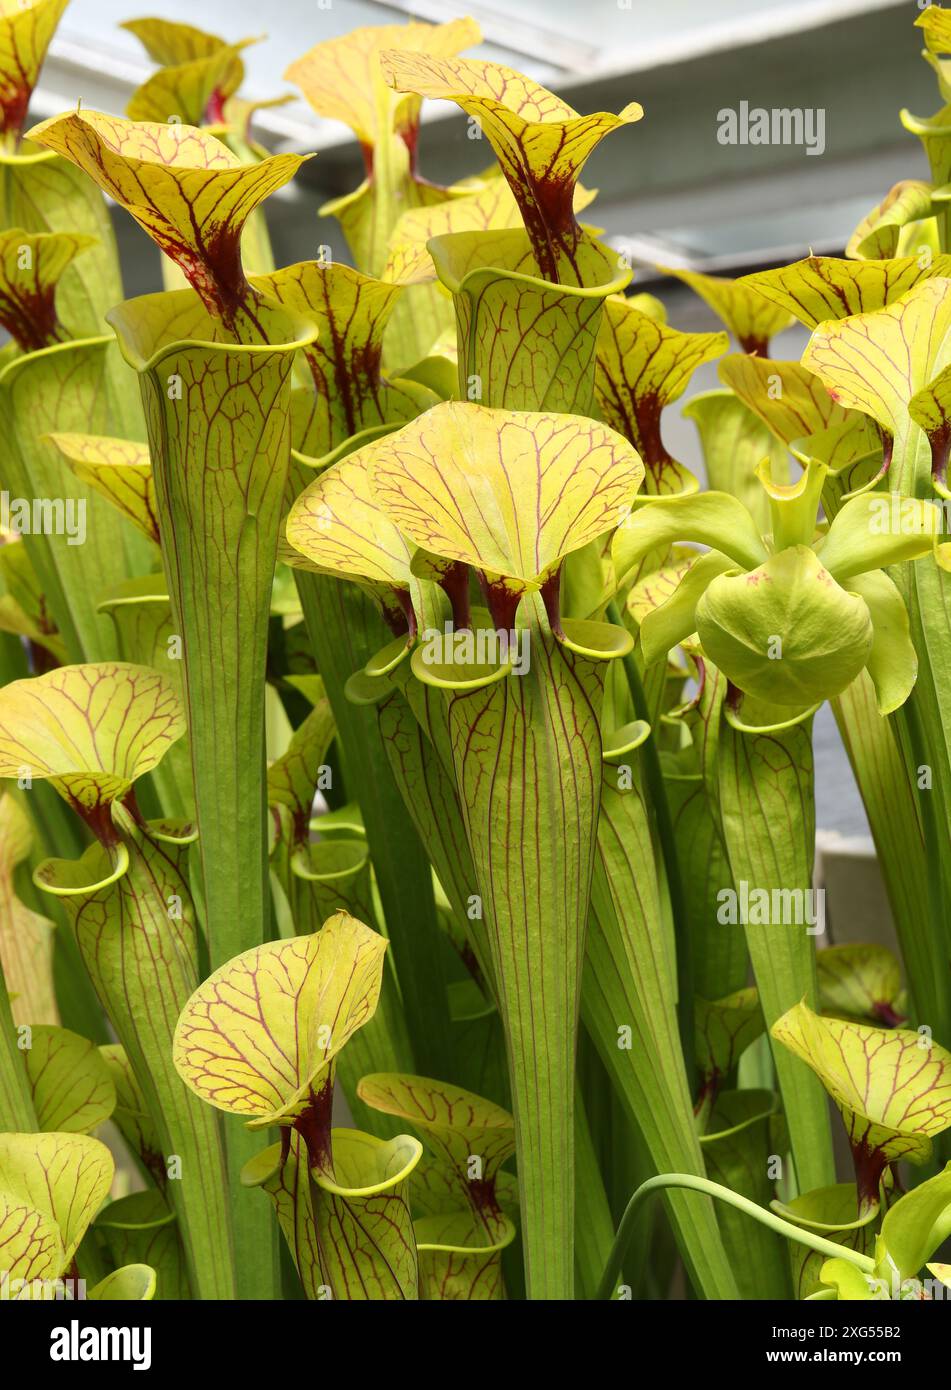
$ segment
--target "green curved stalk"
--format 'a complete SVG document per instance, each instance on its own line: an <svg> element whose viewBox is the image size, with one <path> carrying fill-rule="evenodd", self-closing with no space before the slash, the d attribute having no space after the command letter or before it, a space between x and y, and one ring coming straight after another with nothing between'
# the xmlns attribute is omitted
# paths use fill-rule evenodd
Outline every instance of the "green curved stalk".
<svg viewBox="0 0 951 1390"><path fill-rule="evenodd" d="M864 1272L873 1273L876 1264L871 1257L846 1248L786 1221L748 1199L715 1182L684 1174L664 1174L647 1180L632 1196L624 1212L609 1261L605 1269L597 1296L602 1301L610 1298L620 1271L639 1206L651 1193L673 1187L680 1187L700 1192L727 1203L775 1232L834 1259L842 1258Z"/></svg>

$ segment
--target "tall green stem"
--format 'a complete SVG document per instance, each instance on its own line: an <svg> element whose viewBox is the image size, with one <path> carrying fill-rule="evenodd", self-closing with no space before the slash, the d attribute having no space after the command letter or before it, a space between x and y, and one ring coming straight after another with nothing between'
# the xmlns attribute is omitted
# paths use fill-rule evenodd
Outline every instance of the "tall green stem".
<svg viewBox="0 0 951 1390"><path fill-rule="evenodd" d="M654 730L641 746L643 761L657 833L662 855L675 932L677 967L677 1004L680 1038L688 1080L694 1076L694 999L688 917L675 835ZM633 651L622 659L636 718L651 723L651 718L636 657ZM607 609L608 620L620 628L623 624L616 601L612 600Z"/></svg>
<svg viewBox="0 0 951 1390"><path fill-rule="evenodd" d="M811 720L759 728L737 729L724 717L720 735L718 769L723 833L739 907L743 892L767 893L769 906L743 923L750 957L767 1028L803 998L814 1008L818 1007L815 954L804 910L812 885L815 828L814 783ZM804 1191L834 1183L835 1175L826 1093L810 1069L777 1043L772 1047L800 1189ZM802 903L801 920L797 921L791 904Z"/></svg>

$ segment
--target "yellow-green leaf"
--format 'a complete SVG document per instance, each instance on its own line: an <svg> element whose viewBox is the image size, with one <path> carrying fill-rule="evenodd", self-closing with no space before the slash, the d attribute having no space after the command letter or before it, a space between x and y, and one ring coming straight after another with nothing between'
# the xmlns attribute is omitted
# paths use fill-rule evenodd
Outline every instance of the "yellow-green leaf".
<svg viewBox="0 0 951 1390"><path fill-rule="evenodd" d="M903 1195L890 1206L884 1217L876 1250L876 1274L885 1281L893 1297L898 1293L891 1285L916 1276L929 1256L935 1253L951 1232L951 1165L946 1165L941 1171Z"/></svg>
<svg viewBox="0 0 951 1390"><path fill-rule="evenodd" d="M904 601L896 585L882 569L852 577L848 582L849 593L858 594L867 606L872 622L873 640L866 665L874 686L879 714L884 715L892 713L906 701L914 686L918 675L918 657L911 637L909 620Z"/></svg>
<svg viewBox="0 0 951 1390"><path fill-rule="evenodd" d="M756 476L767 496L770 512L772 543L775 550L798 545L812 546L817 535L817 519L823 486L828 470L822 462L811 459L795 483L774 481L768 457L757 467Z"/></svg>
<svg viewBox="0 0 951 1390"><path fill-rule="evenodd" d="M348 125L360 143L372 167L372 148L395 128L409 144L419 123L420 97L412 95L396 99L381 76L380 54L388 50L405 49L446 58L482 40L478 23L466 18L435 25L415 21L402 25L360 27L340 37L320 42L289 66L283 76L300 87L316 114Z"/></svg>
<svg viewBox="0 0 951 1390"><path fill-rule="evenodd" d="M767 356L770 339L793 323L793 316L790 311L772 302L744 279L735 280L659 265L661 271L680 280L691 288L723 322L745 353L756 353L763 357Z"/></svg>
<svg viewBox="0 0 951 1390"><path fill-rule="evenodd" d="M434 238L456 233L516 229L522 225L519 209L508 183L501 177L491 177L476 191L467 195L449 198L434 205L411 209L402 215L391 235L384 279L406 285L432 280L437 273L427 243ZM578 185L575 190L574 211L580 212L593 201L594 193Z"/></svg>
<svg viewBox="0 0 951 1390"><path fill-rule="evenodd" d="M645 574L632 585L626 598L626 611L640 627L649 615L658 610L676 593L681 581L699 558L699 554L692 546L673 545L659 566Z"/></svg>
<svg viewBox="0 0 951 1390"><path fill-rule="evenodd" d="M427 245L440 280L452 295L459 349L458 397L488 406L589 415L593 413L598 337L606 301L629 284L632 271L617 254L587 235L577 242L573 256L581 284L556 284L540 276L530 241L523 228L490 232L458 232L432 239Z"/></svg>
<svg viewBox="0 0 951 1390"><path fill-rule="evenodd" d="M114 1086L116 1097L112 1118L123 1137L151 1175L160 1191L164 1189L167 1178L167 1169L162 1152L162 1146L155 1123L148 1109L148 1104L123 1047L119 1043L100 1046L99 1052Z"/></svg>
<svg viewBox="0 0 951 1390"><path fill-rule="evenodd" d="M872 1276L857 1268L855 1264L844 1258L837 1257L826 1261L821 1267L820 1276L822 1284L834 1288L836 1292L836 1301L868 1301L876 1296Z"/></svg>
<svg viewBox="0 0 951 1390"><path fill-rule="evenodd" d="M932 189L930 184L917 180L904 180L895 184L884 198L856 227L846 246L846 255L851 258L868 259L889 259L899 255L903 232L913 223L930 216L932 211Z"/></svg>
<svg viewBox="0 0 951 1390"><path fill-rule="evenodd" d="M501 1217L498 1235L491 1239L467 1211L422 1217L414 1222L414 1231L419 1259L419 1297L425 1301L497 1301L505 1297L500 1253L515 1239L516 1227L508 1218Z"/></svg>
<svg viewBox="0 0 951 1390"><path fill-rule="evenodd" d="M743 569L754 569L767 559L767 551L749 512L737 499L722 493L710 492L698 495L690 494L658 499L636 509L617 530L612 545L612 556L619 586L624 586L640 559L654 551L667 549L675 542L695 542L715 548L734 559Z"/></svg>
<svg viewBox="0 0 951 1390"><path fill-rule="evenodd" d="M13 682L0 690L0 776L46 778L80 810L90 811L124 797L136 779L157 765L170 745L185 732L185 715L169 682L151 669L126 663L110 662L62 667L38 677Z"/></svg>
<svg viewBox="0 0 951 1390"><path fill-rule="evenodd" d="M843 504L833 519L827 534L816 543L816 551L828 572L841 584L878 568L919 558L929 553L941 532L942 520L940 511L936 506L919 498L890 493L872 492L854 496Z"/></svg>
<svg viewBox="0 0 951 1390"><path fill-rule="evenodd" d="M857 1221L858 1201L855 1183L841 1183L812 1190L785 1203L772 1202L773 1209L782 1217L808 1229L817 1230L825 1237L842 1246L866 1255L871 1253L875 1241L874 1228L870 1223L878 1211L872 1207ZM789 1251L795 1296L800 1300L805 1299L822 1287L821 1272L826 1260L822 1254L797 1243L789 1242Z"/></svg>
<svg viewBox="0 0 951 1390"><path fill-rule="evenodd" d="M899 1012L901 988L901 969L896 956L886 947L874 944L842 944L828 947L816 953L820 1005L823 1011L894 1027L904 1021Z"/></svg>
<svg viewBox="0 0 951 1390"><path fill-rule="evenodd" d="M723 388L693 394L681 411L683 418L692 420L697 427L703 452L707 487L734 495L747 507L761 532L769 531L769 506L756 476L756 469L765 457L770 460L771 474L778 480L787 480L789 471L787 451L769 428L736 393Z"/></svg>
<svg viewBox="0 0 951 1390"><path fill-rule="evenodd" d="M24 352L37 351L68 338L59 321L56 308L56 292L60 278L76 256L95 244L95 239L87 235L63 233L30 233L20 227L0 232L0 324Z"/></svg>
<svg viewBox="0 0 951 1390"><path fill-rule="evenodd" d="M859 261L826 257L808 257L789 266L750 274L741 281L791 313L807 327L814 328L825 321L870 312L893 303L922 281L951 274L951 256L942 255L925 260L916 257Z"/></svg>
<svg viewBox="0 0 951 1390"><path fill-rule="evenodd" d="M313 1171L315 1220L322 1253L323 1272L334 1297L349 1300L415 1300L418 1296L418 1265L408 1197L409 1180L423 1153L419 1140L405 1134L386 1141L360 1131L340 1127L334 1131L332 1172Z"/></svg>
<svg viewBox="0 0 951 1390"><path fill-rule="evenodd" d="M887 307L822 323L813 334L803 356L803 365L821 379L837 402L869 414L893 434L900 430L906 418L910 399L944 368L951 353L951 282L939 278L923 282Z"/></svg>
<svg viewBox="0 0 951 1390"><path fill-rule="evenodd" d="M195 127L209 123L209 105L213 101L219 110L225 99L237 89L243 77L243 66L236 56L249 41L233 45L223 45L212 53L160 68L133 92L126 109L127 116L134 121L166 123L174 119Z"/></svg>
<svg viewBox="0 0 951 1390"><path fill-rule="evenodd" d="M24 1220L19 1228L0 1207L0 1265L14 1277L56 1277L68 1267L88 1226L108 1194L115 1168L112 1155L103 1143L86 1135L53 1132L38 1134L0 1134L0 1204L6 1199L7 1214L16 1206Z"/></svg>
<svg viewBox="0 0 951 1390"><path fill-rule="evenodd" d="M46 436L59 451L78 478L101 493L147 536L156 543L160 540L158 514L148 446L136 441L91 435L63 433Z"/></svg>
<svg viewBox="0 0 951 1390"><path fill-rule="evenodd" d="M0 545L0 580L5 591L0 597L0 628L45 649L53 659L53 665L63 665L69 661L66 645L56 626L26 543L21 537L7 540ZM36 662L37 669L42 669L42 662Z"/></svg>
<svg viewBox="0 0 951 1390"><path fill-rule="evenodd" d="M765 424L772 433L786 444L853 423L871 427L864 417L846 409L835 401L820 379L799 363L736 355L724 358L718 365L720 378Z"/></svg>
<svg viewBox="0 0 951 1390"><path fill-rule="evenodd" d="M494 410L470 404L444 403L373 445L371 485L378 502L409 539L444 558L472 565L493 580L499 578L516 595L540 587L566 556L617 527L643 479L643 466L633 448L615 432L584 417Z"/></svg>
<svg viewBox="0 0 951 1390"><path fill-rule="evenodd" d="M8 1192L0 1185L0 1255L6 1276L11 1281L10 1298L30 1298L29 1282L24 1288L12 1284L13 1280L49 1280L57 1278L67 1266L61 1234L55 1221L17 1193Z"/></svg>
<svg viewBox="0 0 951 1390"><path fill-rule="evenodd" d="M243 1166L241 1173L241 1186L261 1189L273 1203L278 1222L300 1277L305 1297L314 1300L327 1296L327 1286L321 1266L321 1257L313 1210L313 1191L306 1147L302 1136L294 1130L283 1130L284 1141L271 1145L256 1155Z"/></svg>
<svg viewBox="0 0 951 1390"><path fill-rule="evenodd" d="M803 364L818 376L839 402L869 414L895 440L892 472L899 490L914 497L922 480L917 475L928 467L914 440L917 426L910 414L910 402L928 387L951 363L951 279L935 278L916 285L899 299L876 312L865 313L822 324L813 334L803 356ZM927 420L942 405L943 393L940 387L931 398L922 395L916 403L916 414Z"/></svg>
<svg viewBox="0 0 951 1390"><path fill-rule="evenodd" d="M59 153L85 171L103 191L126 209L165 253L178 265L211 312L218 314L229 328L239 326L240 315L253 312L246 308L250 293L241 263L240 240L245 221L261 202L291 179L306 156L283 154L244 165L223 143L210 134L188 125L130 121L91 111L77 111L43 122L29 132L32 141Z"/></svg>
<svg viewBox="0 0 951 1390"><path fill-rule="evenodd" d="M182 1079L204 1100L222 1110L247 1117L250 1128L264 1128L276 1123L290 1123L306 1109L311 1091L327 1082L331 1062L350 1036L373 1016L379 996L386 940L347 913L337 913L315 934L267 943L239 955L211 975L192 996L181 1014L175 1036L173 1059Z"/></svg>
<svg viewBox="0 0 951 1390"><path fill-rule="evenodd" d="M320 770L334 735L334 720L329 701L321 688L314 701L314 706L293 734L287 749L268 769L267 786L268 805L273 808L283 807L290 820L291 844L306 845L309 841L310 816Z"/></svg>
<svg viewBox="0 0 951 1390"><path fill-rule="evenodd" d="M108 1070L96 1046L88 1040L65 1028L45 1026L32 1026L30 1044L24 1054L40 1130L83 1134L90 1132L111 1116L116 1101L116 1091Z"/></svg>
<svg viewBox="0 0 951 1390"><path fill-rule="evenodd" d="M15 149L26 117L30 99L49 44L69 0L6 0L0 11L0 147Z"/></svg>
<svg viewBox="0 0 951 1390"><path fill-rule="evenodd" d="M482 186L471 194L447 199L434 205L410 209L401 216L391 235L383 279L405 285L427 282L435 278L436 271L427 243L433 238L456 233L517 228L522 224L518 207L506 181L500 177L486 179Z"/></svg>
<svg viewBox="0 0 951 1390"><path fill-rule="evenodd" d="M928 49L933 52L944 53L951 51L951 16L940 6L928 5L915 21L915 26L924 30L925 40Z"/></svg>
<svg viewBox="0 0 951 1390"><path fill-rule="evenodd" d="M862 1204L877 1200L879 1182L887 1165L903 1159L921 1165L931 1154L933 1137L951 1125L951 1053L917 1032L879 1028L814 1014L804 1002L793 1007L772 1026L772 1036L808 1064L819 1077L842 1114L850 1140Z"/></svg>
<svg viewBox="0 0 951 1390"><path fill-rule="evenodd" d="M15 891L14 870L29 856L32 846L32 834L27 816L12 794L5 792L0 796L0 965L6 988L11 996L11 1009L14 1022L18 1024L57 1024L59 1019L52 978L54 924L33 911L20 901Z"/></svg>
<svg viewBox="0 0 951 1390"><path fill-rule="evenodd" d="M151 1301L155 1296L157 1285L157 1274L155 1269L146 1264L134 1264L124 1266L114 1271L98 1282L88 1293L87 1297L92 1300L101 1301Z"/></svg>
<svg viewBox="0 0 951 1390"><path fill-rule="evenodd" d="M608 133L643 116L643 109L632 102L617 115L604 112L582 117L559 98L522 74L496 63L462 59L444 59L428 54L391 50L380 58L385 79L397 90L456 102L477 124L492 145L521 212L542 275L549 280L583 285L574 252L583 235L574 215L575 186L588 157Z"/></svg>
<svg viewBox="0 0 951 1390"><path fill-rule="evenodd" d="M660 424L663 408L681 396L696 368L722 354L728 348L726 333L685 333L671 328L617 295L607 300L598 340L595 397L601 415L607 423L631 440L640 453L647 470L646 491L656 495L696 490L696 480L667 450L661 438Z"/></svg>
<svg viewBox="0 0 951 1390"><path fill-rule="evenodd" d="M403 288L377 280L343 264L308 261L278 270L269 275L250 277L253 288L319 328L316 340L303 349L313 380L313 396L306 399L310 410L302 429L299 414L293 433L293 446L303 454L319 458L367 428L412 418L438 401L436 394L415 382L387 380L382 371L383 337Z"/></svg>
<svg viewBox="0 0 951 1390"><path fill-rule="evenodd" d="M142 44L150 58L160 66L171 66L211 55L225 46L225 41L192 25L156 18L144 18L122 22L120 27L133 34Z"/></svg>
<svg viewBox="0 0 951 1390"><path fill-rule="evenodd" d="M446 1167L451 1169L478 1209L483 1204L496 1209L495 1182L500 1167L515 1150L514 1118L507 1110L461 1087L428 1078L396 1073L377 1073L362 1077L357 1089L359 1097L372 1108L397 1117L421 1131ZM478 1160L475 1173L472 1159Z"/></svg>
<svg viewBox="0 0 951 1390"><path fill-rule="evenodd" d="M713 578L734 568L733 561L715 549L694 557L693 562L681 571L679 581L673 593L663 602L646 613L641 624L641 644L645 662L648 666L665 657L672 648L687 640L696 631L696 609L699 599ZM639 604L644 593L649 592L656 595L666 572L662 570L657 574L652 574L635 587L638 595L634 603Z"/></svg>
<svg viewBox="0 0 951 1390"><path fill-rule="evenodd" d="M715 1001L697 998L695 1002L695 1038L697 1058L707 1085L729 1074L745 1050L763 1031L765 1026L756 987L748 987Z"/></svg>
<svg viewBox="0 0 951 1390"><path fill-rule="evenodd" d="M289 545L320 573L352 578L392 608L409 601L411 547L375 496L371 481L383 439L365 446L331 466L301 493L287 517L286 535ZM293 564L292 556L284 556Z"/></svg>

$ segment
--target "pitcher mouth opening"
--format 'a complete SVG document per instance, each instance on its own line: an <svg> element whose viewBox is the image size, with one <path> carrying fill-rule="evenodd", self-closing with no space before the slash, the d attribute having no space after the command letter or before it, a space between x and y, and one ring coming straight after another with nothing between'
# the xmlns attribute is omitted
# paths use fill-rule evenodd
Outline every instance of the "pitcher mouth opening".
<svg viewBox="0 0 951 1390"><path fill-rule="evenodd" d="M577 285L547 279L540 273L528 234L522 227L492 233L488 238L484 233L468 232L446 233L430 239L426 244L441 283L453 294L477 293L486 280L501 279L516 282L539 291L561 293L568 297L586 299L602 299L611 294L623 292L633 279L633 269L625 267L618 268L617 255L591 237L578 244L579 257L593 284Z"/></svg>
<svg viewBox="0 0 951 1390"><path fill-rule="evenodd" d="M169 354L187 347L196 347L212 353L226 352L236 354L294 353L314 342L318 335L318 327L306 319L290 313L279 305L260 300L254 311L268 337L265 342L238 343L222 322L212 314L192 288L178 290L162 291L136 297L116 306L107 313L106 320L114 330L124 359L138 372L152 370Z"/></svg>

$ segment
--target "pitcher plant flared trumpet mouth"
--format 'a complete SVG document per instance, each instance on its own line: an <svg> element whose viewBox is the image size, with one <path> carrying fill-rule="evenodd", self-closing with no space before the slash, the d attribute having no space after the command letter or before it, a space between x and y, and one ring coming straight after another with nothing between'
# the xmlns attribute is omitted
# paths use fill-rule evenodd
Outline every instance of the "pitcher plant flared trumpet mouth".
<svg viewBox="0 0 951 1390"><path fill-rule="evenodd" d="M241 235L246 219L264 200L293 177L305 157L288 154L245 165L215 136L185 125L123 120L92 111L80 111L45 122L31 130L29 139L64 156L97 181L104 192L126 209L184 274L210 311L220 317L227 330L252 337L261 331L241 260Z"/></svg>
<svg viewBox="0 0 951 1390"><path fill-rule="evenodd" d="M727 276L648 239L673 129L661 105L596 72L569 97L570 44L537 53L531 77L497 60L523 41L463 14L355 29L307 20L281 67L316 119L317 164L284 85L255 89L260 34L145 15L122 25L143 63L116 113L50 104L72 70L64 0L0 0L0 710L0 1299L199 1301L846 1300L939 1300L951 1286L943 1244L951 1228L951 856L951 543L951 20L929 5L913 27L939 91L934 114L900 116L925 153L837 242L845 250ZM863 801L897 938L882 943L816 869L816 794L828 748L812 734L828 701ZM124 300L113 215L155 246L153 290ZM634 246L619 235L626 150L646 179ZM720 142L708 175L729 184L735 152ZM303 244L294 230L328 196Z"/></svg>

